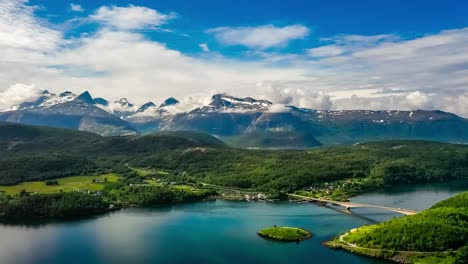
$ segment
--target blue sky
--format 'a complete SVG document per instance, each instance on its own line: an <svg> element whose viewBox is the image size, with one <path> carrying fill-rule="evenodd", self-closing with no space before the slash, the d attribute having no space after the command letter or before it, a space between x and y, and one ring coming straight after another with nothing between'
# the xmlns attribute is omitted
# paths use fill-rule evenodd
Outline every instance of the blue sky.
<svg viewBox="0 0 468 264"><path fill-rule="evenodd" d="M175 34L165 34L161 32L145 32L148 36L157 41L162 41L172 48L185 52L192 53L201 51L198 45L201 41L225 54L232 56L240 56L246 48L220 46L205 30L211 28L230 26L254 26L268 24L283 26L294 24L301 24L310 28L311 32L305 39L291 42L288 46L277 49L283 52L300 52L304 49L322 45L321 38L330 37L341 34L352 35L360 35L397 34L405 38L414 38L425 34L436 33L445 29L462 28L467 25L468 2L457 0L437 1L406 1L402 0L386 1L359 0L355 1L339 0L322 1L312 0L236 0L178 0L164 1L160 0L120 1L71 1L85 9L81 15L87 15L103 5L128 6L129 4L151 8L163 13L176 13L177 17L166 27L178 33L190 35L191 39ZM76 12L71 12L70 1L54 0L33 0L31 4L45 7L44 11L38 13L56 23L60 24L76 16ZM88 27L77 28L67 33L73 35L92 29Z"/></svg>
<svg viewBox="0 0 468 264"><path fill-rule="evenodd" d="M152 0L118 1L0 0L0 108L35 97L43 88L55 91L70 90L78 92L88 89L92 94L113 100L123 96L131 98L138 104L150 100L158 102L170 96L179 97L186 110L205 103L213 93L224 92L239 96L250 96L266 98L280 105L289 104L318 109L440 109L468 116L468 10L468 2L459 0L433 1L375 1L249 0Z"/></svg>

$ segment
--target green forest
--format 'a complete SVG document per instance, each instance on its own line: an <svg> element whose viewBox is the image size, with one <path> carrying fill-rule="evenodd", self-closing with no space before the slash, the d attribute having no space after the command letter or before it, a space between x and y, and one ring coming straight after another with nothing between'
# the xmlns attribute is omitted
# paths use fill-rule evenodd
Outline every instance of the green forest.
<svg viewBox="0 0 468 264"><path fill-rule="evenodd" d="M440 262L444 259L450 259L451 263L465 263L468 259L468 191L438 203L429 209L415 215L395 219L375 225L361 227L343 237L345 242L356 245L363 248L387 250L391 252L406 251L413 253L417 256L419 252L440 252L426 259L433 261L440 257ZM425 263L424 260L427 257L416 257L415 260Z"/></svg>
<svg viewBox="0 0 468 264"><path fill-rule="evenodd" d="M165 171L173 179L189 179L219 185L243 188L253 188L263 191L277 191L288 192L326 182L350 179L371 179L374 185L392 185L404 183L427 182L437 182L465 177L468 173L468 146L442 143L419 141L387 141L356 144L352 146L317 148L305 150L252 150L232 148L215 138L208 135L191 132L167 132L153 135L124 137L102 137L93 134L68 130L17 125L2 123L0 127L0 185L13 185L24 181L41 180L70 176L116 173L129 176L133 171L128 167Z"/></svg>
<svg viewBox="0 0 468 264"><path fill-rule="evenodd" d="M94 214L130 206L147 206L178 203L185 202L202 200L216 194L214 190L207 189L183 188L176 186L134 186L135 178L127 178L115 183L107 183L104 190L96 192L64 192L49 194L31 194L24 191L15 196L0 194L0 216L7 218L41 218L64 217L71 217Z"/></svg>
<svg viewBox="0 0 468 264"><path fill-rule="evenodd" d="M213 194L213 190L202 188L203 184L241 188L266 193L273 197L279 197L290 192L305 192L309 195L329 196L338 199L345 199L352 195L376 188L401 184L449 181L466 177L468 173L468 146L462 145L421 141L390 141L362 143L349 146L318 148L302 150L254 150L234 148L209 135L192 132L166 132L143 136L105 137L89 133L62 129L0 123L0 185L5 186L34 181L51 182L50 180L64 177L114 174L122 177L118 182L106 183L99 196L103 200L98 203L89 198L94 205L91 211L110 205L122 206L159 204L204 199ZM67 194L37 195L27 193L22 196L1 195L3 212L13 215L21 215L19 207L28 207L39 199L50 201L50 207L44 206L44 212L37 215L61 215L74 214L56 208L66 208L55 203L67 198ZM193 186L202 185L195 189L174 188L163 186L147 186L138 176L139 172L145 172L146 178L181 184L189 183ZM76 210L78 215L81 208L78 204Z"/></svg>

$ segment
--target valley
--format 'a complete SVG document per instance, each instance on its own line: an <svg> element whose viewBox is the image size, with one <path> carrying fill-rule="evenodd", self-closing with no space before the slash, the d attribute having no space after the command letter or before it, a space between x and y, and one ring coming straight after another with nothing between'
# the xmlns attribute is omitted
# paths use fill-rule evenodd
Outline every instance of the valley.
<svg viewBox="0 0 468 264"><path fill-rule="evenodd" d="M66 129L25 125L0 122L0 221L21 224L35 219L47 222L53 220L77 221L82 218L103 216L112 212L134 208L151 208L155 206L175 206L188 203L237 200L248 201L283 201L291 197L297 197L338 201L348 201L361 194L394 187L465 180L468 173L468 145L403 140L360 143L349 146L339 146L304 149L247 149L235 148L208 134L184 131L167 131L144 135L131 135L116 137L105 137L92 133ZM333 248L340 247L373 257L390 258L405 248L396 247L390 249L368 250L377 243L361 244L361 229L363 236L374 236L380 234L371 226L356 229L360 231L331 242ZM454 254L436 255L415 255L404 263L410 263L415 259L421 262L437 258L453 262L460 258L457 248L441 244L438 249L452 248ZM432 209L414 215L433 225L440 212L431 214ZM290 229L278 231L269 229L266 236L282 239L291 237ZM393 220L404 225L413 218L404 217ZM385 228L400 225L383 222ZM457 242L464 243L464 236L452 235L461 239ZM410 234L420 240L416 231ZM427 249L410 248L419 252ZM431 239L439 239L436 232ZM344 213L339 209L333 208L335 212ZM339 243L350 243L351 247ZM429 219L425 215L436 216ZM379 210L377 205L372 210Z"/></svg>
<svg viewBox="0 0 468 264"><path fill-rule="evenodd" d="M8 123L1 123L0 128L0 178L1 190L5 192L5 208L25 201L29 203L48 193L53 194L43 199L67 198L69 192L80 191L85 195L90 195L107 206L121 207L201 200L214 196L238 199L257 199L259 195L264 199L283 199L290 193L311 197L345 201L353 196L381 188L398 185L457 180L466 177L468 169L468 146L424 141L388 141L364 143L348 146L301 150L250 150L230 147L215 137L194 132L162 132L142 136L104 137L89 133L63 129L31 126ZM216 186L233 189L221 189Z"/></svg>
<svg viewBox="0 0 468 264"><path fill-rule="evenodd" d="M468 264L468 15L468 1L453 0L435 1L273 1L269 0L171 1L94 1L0 0L0 264L148 264L152 263L199 264L323 263L328 264Z"/></svg>

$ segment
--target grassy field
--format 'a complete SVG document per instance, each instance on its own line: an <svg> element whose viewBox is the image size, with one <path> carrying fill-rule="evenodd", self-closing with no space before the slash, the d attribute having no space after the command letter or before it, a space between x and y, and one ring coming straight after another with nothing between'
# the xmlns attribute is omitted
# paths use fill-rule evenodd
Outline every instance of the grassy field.
<svg viewBox="0 0 468 264"><path fill-rule="evenodd" d="M300 228L288 227L278 227L274 226L276 227L272 227L261 230L258 233L260 236L271 239L283 241L297 241L306 239L312 236L311 235L308 231Z"/></svg>
<svg viewBox="0 0 468 264"><path fill-rule="evenodd" d="M11 186L0 186L0 190L8 194L12 195L19 194L23 190L33 193L35 192L43 194L56 193L62 191L76 191L81 190L98 191L103 189L105 184L104 182L107 178L107 182L117 182L120 177L115 174L104 174L106 175L92 176L76 176L68 177L57 179L58 185L46 185L45 181L25 182L17 185ZM93 182L93 180L97 181L102 183Z"/></svg>
<svg viewBox="0 0 468 264"><path fill-rule="evenodd" d="M159 170L155 170L139 168L136 168L128 166L129 168L138 174L138 176L143 177L147 177L151 175L164 176L169 175L169 173L165 171Z"/></svg>

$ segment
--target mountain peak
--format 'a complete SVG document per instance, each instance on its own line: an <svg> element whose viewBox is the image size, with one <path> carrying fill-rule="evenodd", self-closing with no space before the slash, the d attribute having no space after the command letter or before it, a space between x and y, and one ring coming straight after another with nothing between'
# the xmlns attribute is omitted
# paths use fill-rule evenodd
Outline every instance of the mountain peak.
<svg viewBox="0 0 468 264"><path fill-rule="evenodd" d="M96 104L104 106L108 106L109 105L109 101L108 101L103 98L99 98L101 97L97 98L94 98L95 105Z"/></svg>
<svg viewBox="0 0 468 264"><path fill-rule="evenodd" d="M157 106L152 102L150 102L152 101L148 102L142 105L137 111L138 112L143 112L150 108Z"/></svg>
<svg viewBox="0 0 468 264"><path fill-rule="evenodd" d="M272 103L266 100L258 100L251 97L239 98L235 97L225 94L216 94L212 96L212 100L209 105L212 110L216 109L217 110L226 110L228 109L244 111L262 111L267 110Z"/></svg>
<svg viewBox="0 0 468 264"><path fill-rule="evenodd" d="M59 97L64 97L75 96L75 94L69 91L65 91L65 92L59 94Z"/></svg>
<svg viewBox="0 0 468 264"><path fill-rule="evenodd" d="M179 104L179 101L173 97L171 97L167 99L160 105L160 107L164 107L167 106Z"/></svg>
<svg viewBox="0 0 468 264"><path fill-rule="evenodd" d="M114 102L122 106L129 107L134 107L134 105L133 104L129 102L127 98L122 98L117 101Z"/></svg>
<svg viewBox="0 0 468 264"><path fill-rule="evenodd" d="M85 103L91 104L95 104L95 101L94 100L88 91L86 91L84 92L77 97L76 100L78 100Z"/></svg>

